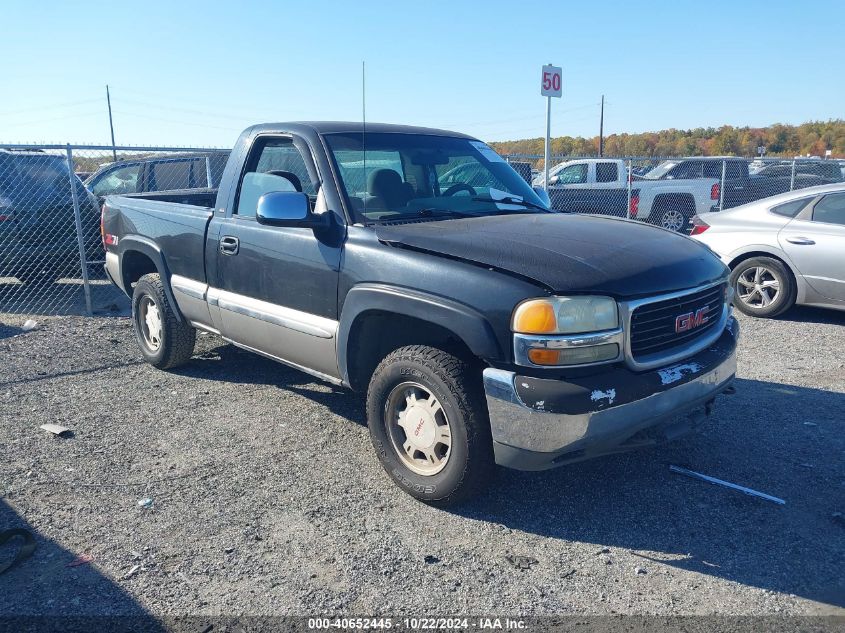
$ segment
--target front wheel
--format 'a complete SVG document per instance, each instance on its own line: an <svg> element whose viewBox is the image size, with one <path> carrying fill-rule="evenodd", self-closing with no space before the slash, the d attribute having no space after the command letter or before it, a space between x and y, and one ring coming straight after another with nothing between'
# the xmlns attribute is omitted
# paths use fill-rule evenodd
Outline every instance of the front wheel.
<svg viewBox="0 0 845 633"><path fill-rule="evenodd" d="M490 480L494 471L493 449L480 375L468 363L445 351L425 346L407 346L394 351L381 362L372 376L367 395L367 414L370 436L378 457L387 472L403 489L416 498L427 503L444 506L462 501L478 493Z"/></svg>
<svg viewBox="0 0 845 633"><path fill-rule="evenodd" d="M797 288L794 279L783 263L775 259L767 257L754 257L741 262L734 267L729 280L735 291L735 307L745 314L758 317L775 317L789 309L796 302Z"/></svg>
<svg viewBox="0 0 845 633"><path fill-rule="evenodd" d="M159 273L143 275L134 287L132 299L132 313L134 330L142 355L147 362L160 369L169 369L183 364L191 358L195 344L196 330L179 318L169 303Z"/></svg>

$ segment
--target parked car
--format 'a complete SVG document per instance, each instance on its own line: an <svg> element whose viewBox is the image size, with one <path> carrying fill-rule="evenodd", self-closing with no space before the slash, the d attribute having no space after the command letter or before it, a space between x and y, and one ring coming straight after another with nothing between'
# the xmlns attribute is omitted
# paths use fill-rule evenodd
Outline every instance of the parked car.
<svg viewBox="0 0 845 633"><path fill-rule="evenodd" d="M595 213L640 219L677 232L686 231L693 214L709 211L719 196L719 183L717 178L702 177L700 169L695 175L689 168L682 172L679 168L685 161L677 161L658 172L656 168L640 179L632 175L630 203L628 194L629 178L626 162L618 159L580 159L560 163L549 172L549 194L554 209L580 213ZM541 177L535 184L542 185Z"/></svg>
<svg viewBox="0 0 845 633"><path fill-rule="evenodd" d="M85 182L86 187L102 201L107 195L175 190L211 188L217 187L228 157L229 151L214 151L206 154L198 153L190 153L113 162L102 167L88 178Z"/></svg>
<svg viewBox="0 0 845 633"><path fill-rule="evenodd" d="M752 174L742 171L739 163L733 163L736 167L730 174L726 174L723 199L721 201L721 210L728 209L793 190L833 183L842 181L842 174L838 166L833 161L796 161L794 169L792 163L769 164ZM715 203L713 210L719 210L719 203Z"/></svg>
<svg viewBox="0 0 845 633"><path fill-rule="evenodd" d="M208 191L147 194L108 197L102 212L107 271L114 283L132 298L132 319L142 358L164 370L190 361L197 328L218 334L234 344L366 394L367 421L375 452L390 477L406 492L429 503L445 504L469 497L490 481L494 463L526 470L540 470L658 442L689 430L709 415L713 401L734 380L738 326L731 313L726 267L710 250L687 237L621 219L551 212L518 174L485 143L458 133L403 126L353 123L290 123L253 126L240 136L214 199ZM487 175L482 181L456 181L444 188L439 178L468 163ZM385 164L361 175L359 164L377 158Z"/></svg>
<svg viewBox="0 0 845 633"><path fill-rule="evenodd" d="M95 198L87 191L78 177L70 173L65 157L38 151L0 150L0 277L15 277L25 283L49 282L67 276L79 276L81 268L71 181L75 187L79 203L84 245L88 261L103 260L99 235L99 210Z"/></svg>
<svg viewBox="0 0 845 633"><path fill-rule="evenodd" d="M796 176L801 175L815 176L826 181L824 184L829 184L843 181L843 175L839 164L834 161L826 161L818 160L814 161L806 160L795 162L794 172ZM758 171L756 175L760 177L773 177L782 178L791 177L793 170L792 164L789 162L778 164L771 164L767 165Z"/></svg>
<svg viewBox="0 0 845 633"><path fill-rule="evenodd" d="M731 283L736 293L735 306L744 313L760 317L773 317L785 312L795 303L845 310L845 183L808 188L779 195L716 214L708 214L695 219L692 235L712 249L731 269Z"/></svg>

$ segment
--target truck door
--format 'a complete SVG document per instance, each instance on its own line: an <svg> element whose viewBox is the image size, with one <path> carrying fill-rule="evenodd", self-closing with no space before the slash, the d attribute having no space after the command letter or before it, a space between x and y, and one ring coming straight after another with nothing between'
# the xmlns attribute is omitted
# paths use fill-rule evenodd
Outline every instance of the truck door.
<svg viewBox="0 0 845 633"><path fill-rule="evenodd" d="M827 299L845 302L845 239L845 193L834 193L822 197L810 208L804 210L781 230L778 236L779 244L811 287Z"/></svg>
<svg viewBox="0 0 845 633"><path fill-rule="evenodd" d="M308 195L313 208L319 211L324 197L317 191L319 178L307 145L303 140L289 136L269 135L257 137L246 160L232 208L224 218L214 220L209 230L209 239L217 239L216 284L210 279L209 303L219 308L220 329L223 336L240 345L299 367L333 378L339 377L336 352L337 314L337 287L343 228L337 225L341 237L320 232L320 237L309 227L276 227L259 224L255 218L260 195L275 191L302 191Z"/></svg>
<svg viewBox="0 0 845 633"><path fill-rule="evenodd" d="M586 199L589 195L589 189L591 185L589 181L589 163L583 162L569 165L560 170L555 176L556 180L550 180L549 194L552 202L552 208L565 211L578 212L584 212L586 205Z"/></svg>

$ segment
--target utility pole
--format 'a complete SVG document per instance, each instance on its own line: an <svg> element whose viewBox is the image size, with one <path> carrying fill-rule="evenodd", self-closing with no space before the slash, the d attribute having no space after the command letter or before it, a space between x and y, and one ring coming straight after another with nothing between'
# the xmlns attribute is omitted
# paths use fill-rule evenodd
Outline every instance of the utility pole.
<svg viewBox="0 0 845 633"><path fill-rule="evenodd" d="M111 137L111 142L113 149L113 160L117 162L115 141L113 123L111 106L110 99L109 86L106 84L107 100L108 111L109 117L109 121Z"/></svg>
<svg viewBox="0 0 845 633"><path fill-rule="evenodd" d="M599 157L603 157L603 146L604 142L603 135L603 126L604 104L604 95L602 95L601 100L600 128L599 141Z"/></svg>

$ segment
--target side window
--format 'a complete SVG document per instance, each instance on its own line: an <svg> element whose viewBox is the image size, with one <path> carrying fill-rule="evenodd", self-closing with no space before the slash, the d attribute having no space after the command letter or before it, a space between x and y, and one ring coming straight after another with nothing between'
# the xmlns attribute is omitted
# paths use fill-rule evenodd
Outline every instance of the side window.
<svg viewBox="0 0 845 633"><path fill-rule="evenodd" d="M701 161L686 161L679 164L670 171L669 177L676 179L692 179L702 177L702 173L703 165Z"/></svg>
<svg viewBox="0 0 845 633"><path fill-rule="evenodd" d="M192 187L199 188L209 187L207 175L207 165L205 157L201 158L198 158L191 161L191 175L190 179Z"/></svg>
<svg viewBox="0 0 845 633"><path fill-rule="evenodd" d="M813 221L832 224L845 225L845 194L832 194L824 197L816 204L813 210Z"/></svg>
<svg viewBox="0 0 845 633"><path fill-rule="evenodd" d="M618 169L616 163L606 162L596 163L596 182L615 182L618 178Z"/></svg>
<svg viewBox="0 0 845 633"><path fill-rule="evenodd" d="M95 195L102 196L117 194L137 193L137 184L140 168L140 164L135 164L115 169L99 178L97 182L93 184L92 191Z"/></svg>
<svg viewBox="0 0 845 633"><path fill-rule="evenodd" d="M722 161L708 161L703 163L703 176L706 178L721 178L722 170ZM728 162L726 165L726 177L731 178L738 177L735 175L731 175L732 163Z"/></svg>
<svg viewBox="0 0 845 633"><path fill-rule="evenodd" d="M569 184L579 184L587 182L587 178L588 164L577 164L566 167L559 172L559 179L558 184L564 185Z"/></svg>
<svg viewBox="0 0 845 633"><path fill-rule="evenodd" d="M788 217L796 217L801 210L806 207L807 204L813 200L813 198L804 198L797 200L791 201L774 207L770 209L771 212L780 215Z"/></svg>
<svg viewBox="0 0 845 633"><path fill-rule="evenodd" d="M290 138L272 138L257 141L247 162L247 170L242 179L234 213L242 217L255 217L259 198L266 193L281 191L301 191L312 197L316 195L316 190L302 154Z"/></svg>
<svg viewBox="0 0 845 633"><path fill-rule="evenodd" d="M191 162L188 160L172 160L161 162L152 162L148 164L149 174L147 185L149 191L161 191L179 189L187 189L192 188L191 177Z"/></svg>

